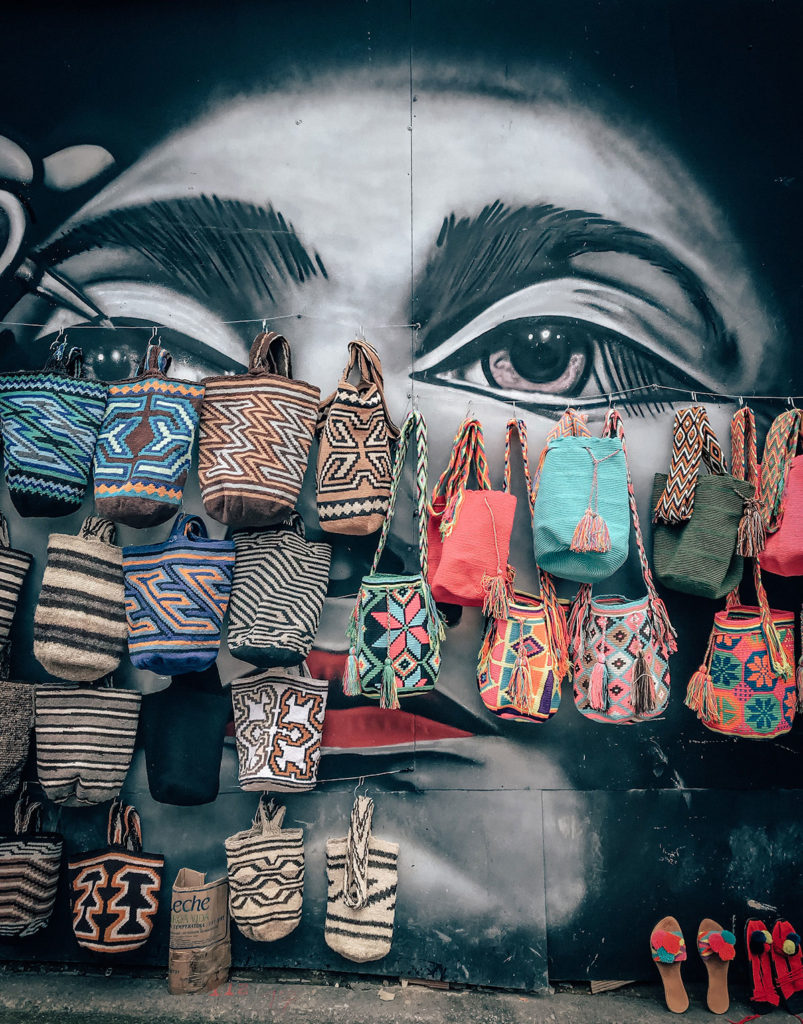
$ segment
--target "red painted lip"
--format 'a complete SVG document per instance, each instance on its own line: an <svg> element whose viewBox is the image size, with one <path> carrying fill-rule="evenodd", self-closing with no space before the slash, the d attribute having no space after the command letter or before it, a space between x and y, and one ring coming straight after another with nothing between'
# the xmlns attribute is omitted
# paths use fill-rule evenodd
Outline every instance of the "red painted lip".
<svg viewBox="0 0 803 1024"><path fill-rule="evenodd" d="M360 749L391 746L409 743L424 743L437 740L471 737L471 733L404 710L389 711L374 707L359 706L345 709L328 709L325 717L322 744L323 749Z"/></svg>

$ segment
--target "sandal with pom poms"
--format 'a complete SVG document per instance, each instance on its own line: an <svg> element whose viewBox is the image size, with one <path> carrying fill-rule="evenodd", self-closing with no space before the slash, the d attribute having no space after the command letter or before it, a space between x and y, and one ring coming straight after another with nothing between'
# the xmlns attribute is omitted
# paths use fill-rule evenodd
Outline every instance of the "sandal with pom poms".
<svg viewBox="0 0 803 1024"><path fill-rule="evenodd" d="M772 945L772 936L763 921L756 919L748 919L745 928L745 943L751 974L753 989L750 1001L755 1013L751 1016L745 1018L737 1024L744 1024L748 1021L756 1020L760 1016L771 1012L780 1006L780 997L773 980L771 951Z"/></svg>
<svg viewBox="0 0 803 1024"><path fill-rule="evenodd" d="M714 1014L723 1014L727 1012L730 1002L728 987L728 970L730 961L734 959L736 938L734 934L725 929L712 919L706 918L699 925L697 937L697 948L706 968L708 976L708 985L706 999L708 1009Z"/></svg>
<svg viewBox="0 0 803 1024"><path fill-rule="evenodd" d="M801 937L787 920L780 919L775 922L772 933L771 958L776 981L788 1013L799 1017L803 1012L803 954L801 950Z"/></svg>
<svg viewBox="0 0 803 1024"><path fill-rule="evenodd" d="M689 1001L681 976L681 964L687 957L685 942L678 922L673 916L667 916L660 920L654 928L650 936L650 944L651 954L662 980L667 1008L674 1013L683 1013L688 1009Z"/></svg>

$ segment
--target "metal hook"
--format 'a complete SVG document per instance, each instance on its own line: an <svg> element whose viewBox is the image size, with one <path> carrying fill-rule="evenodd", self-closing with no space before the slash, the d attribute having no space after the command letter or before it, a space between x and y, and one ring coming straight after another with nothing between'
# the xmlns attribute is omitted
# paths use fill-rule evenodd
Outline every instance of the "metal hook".
<svg viewBox="0 0 803 1024"><path fill-rule="evenodd" d="M366 340L362 323L360 323L358 329L358 339L362 341Z"/></svg>
<svg viewBox="0 0 803 1024"><path fill-rule="evenodd" d="M354 790L354 797L356 798L358 794L358 791L363 784L364 784L365 778L364 776L360 776Z"/></svg>
<svg viewBox="0 0 803 1024"><path fill-rule="evenodd" d="M267 333L267 318L263 318L262 321L262 333Z"/></svg>
<svg viewBox="0 0 803 1024"><path fill-rule="evenodd" d="M795 409L796 407L792 396L788 396L786 402L787 400L787 403L791 409Z"/></svg>
<svg viewBox="0 0 803 1024"><path fill-rule="evenodd" d="M739 409L744 408L744 400L742 396L738 396Z"/></svg>
<svg viewBox="0 0 803 1024"><path fill-rule="evenodd" d="M153 344L157 339L158 329L156 326L152 326L151 331L151 335L149 339L149 344Z"/></svg>
<svg viewBox="0 0 803 1024"><path fill-rule="evenodd" d="M691 391L690 393L692 402L696 404L697 404L698 400L696 391Z"/></svg>

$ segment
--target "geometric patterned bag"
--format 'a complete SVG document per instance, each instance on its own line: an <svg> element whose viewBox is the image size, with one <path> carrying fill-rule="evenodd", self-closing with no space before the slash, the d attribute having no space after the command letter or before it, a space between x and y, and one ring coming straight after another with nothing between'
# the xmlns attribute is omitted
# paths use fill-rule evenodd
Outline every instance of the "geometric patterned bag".
<svg viewBox="0 0 803 1024"><path fill-rule="evenodd" d="M170 353L156 344L149 344L135 377L109 385L107 405L94 455L94 490L97 513L117 522L140 528L158 525L172 517L180 507L204 390L204 384L166 378L172 359Z"/></svg>
<svg viewBox="0 0 803 1024"><path fill-rule="evenodd" d="M30 553L11 548L6 517L0 512L0 644L5 643L9 638L13 619L15 614L20 591L33 559Z"/></svg>
<svg viewBox="0 0 803 1024"><path fill-rule="evenodd" d="M353 805L348 836L340 839L328 839L326 843L326 862L328 881L328 895L325 928L325 940L328 946L345 958L360 963L381 959L391 950L397 894L399 844L374 838L371 831L374 803L368 796L358 796Z"/></svg>
<svg viewBox="0 0 803 1024"><path fill-rule="evenodd" d="M336 390L319 407L316 431L319 441L317 472L317 502L321 528L328 532L365 536L379 529L385 517L390 495L391 477L390 443L398 437L398 428L392 423L384 398L381 362L374 348L361 338L349 343L349 360ZM359 381L353 385L347 380L356 365L359 370Z"/></svg>
<svg viewBox="0 0 803 1024"><path fill-rule="evenodd" d="M614 408L608 415L612 432L620 440L624 457L632 525L646 594L634 600L618 595L592 596L592 584L582 584L574 601L569 621L570 646L574 665L574 694L576 706L585 717L598 722L614 724L629 724L655 718L663 712L668 702L670 681L669 656L677 650L676 638L665 605L657 593L644 546L636 500L629 469L621 416Z"/></svg>
<svg viewBox="0 0 803 1024"><path fill-rule="evenodd" d="M282 829L286 809L274 799L262 796L252 826L227 838L225 844L228 866L231 917L245 937L254 941L276 941L291 933L301 921L304 875L304 834L302 828Z"/></svg>
<svg viewBox="0 0 803 1024"><path fill-rule="evenodd" d="M283 523L264 529L236 531L233 535L236 553L226 643L233 656L261 667L298 665L308 655L317 633L327 588L331 555L331 545L306 540L303 519L294 511Z"/></svg>
<svg viewBox="0 0 803 1024"><path fill-rule="evenodd" d="M440 646L445 636L443 623L437 610L428 581L427 500L427 444L426 423L416 408L408 416L403 425L394 461L390 502L370 572L362 581L347 631L349 650L343 688L347 696L363 695L379 700L382 708L399 708L399 698L423 693L435 687L441 663ZM415 475L417 518L419 573L406 575L381 573L377 571L390 529L407 451L414 437L416 458Z"/></svg>
<svg viewBox="0 0 803 1024"><path fill-rule="evenodd" d="M15 807L14 834L0 836L0 937L27 937L43 929L49 923L56 897L64 841L60 834L41 832L41 803L31 801L24 783Z"/></svg>
<svg viewBox="0 0 803 1024"><path fill-rule="evenodd" d="M158 544L123 548L128 644L132 665L161 675L170 675L203 670L216 660L220 643L222 622L229 602L234 564L234 541L209 539L205 522L198 516L184 514L177 517L168 540Z"/></svg>
<svg viewBox="0 0 803 1024"><path fill-rule="evenodd" d="M12 501L21 516L60 516L69 514L80 506L89 478L93 454L106 403L107 391L104 382L82 379L83 360L81 348L67 349L66 341L57 340L51 346L50 355L43 371L21 371L0 376L0 413L6 481Z"/></svg>
<svg viewBox="0 0 803 1024"><path fill-rule="evenodd" d="M108 829L108 848L76 856L68 862L68 882L70 891L73 931L79 945L94 952L111 954L126 953L140 948L150 936L158 909L164 863L163 855L143 853L140 818L135 808L116 799L110 807Z"/></svg>
<svg viewBox="0 0 803 1024"><path fill-rule="evenodd" d="M328 695L328 680L312 680L304 664L305 676L278 669L259 670L231 682L231 694L234 713L235 735L239 761L239 784L245 790L292 792L303 792L313 789L316 785L324 720Z"/></svg>
<svg viewBox="0 0 803 1024"><path fill-rule="evenodd" d="M205 510L213 518L234 527L266 526L284 519L295 507L302 482L315 429L320 390L311 384L292 379L292 366L289 345L283 336L270 332L257 335L250 352L248 373L207 378L205 396L201 411L198 474Z"/></svg>

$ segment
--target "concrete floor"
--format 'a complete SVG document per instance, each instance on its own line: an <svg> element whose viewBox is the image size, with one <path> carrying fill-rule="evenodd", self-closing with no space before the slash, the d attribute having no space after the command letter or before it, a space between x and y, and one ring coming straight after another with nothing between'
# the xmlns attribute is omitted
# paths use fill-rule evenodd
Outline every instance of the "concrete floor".
<svg viewBox="0 0 803 1024"><path fill-rule="evenodd" d="M349 978L299 976L292 981L240 974L218 993L195 996L170 996L163 978L69 973L54 973L0 969L0 1023L19 1024L169 1024L176 1022L273 1022L289 1024L460 1024L645 1024L672 1020L663 1003L661 990L656 986L636 986L594 996L577 988L539 996L471 989L444 991L415 986ZM704 990L689 986L691 1008L682 1018L686 1024L712 1024L716 1021L739 1021L751 1013L741 991L733 992L730 1010L725 1017L713 1017L704 1006ZM779 1010L766 1019L771 1024L796 1020Z"/></svg>

